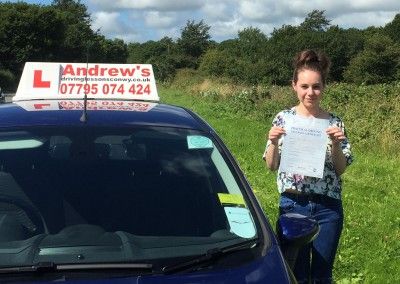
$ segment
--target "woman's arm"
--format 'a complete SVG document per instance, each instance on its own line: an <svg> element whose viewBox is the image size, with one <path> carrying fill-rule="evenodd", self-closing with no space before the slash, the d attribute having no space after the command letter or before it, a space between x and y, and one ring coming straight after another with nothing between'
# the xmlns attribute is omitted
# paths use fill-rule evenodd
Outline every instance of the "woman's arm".
<svg viewBox="0 0 400 284"><path fill-rule="evenodd" d="M347 163L346 158L342 151L340 143L332 143L332 159L336 174L339 176L343 174L344 173L347 166Z"/></svg>
<svg viewBox="0 0 400 284"><path fill-rule="evenodd" d="M273 126L270 130L268 134L268 138L270 142L265 156L266 164L269 169L274 171L278 169L280 160L279 153L279 139L285 132L283 128L281 127Z"/></svg>
<svg viewBox="0 0 400 284"><path fill-rule="evenodd" d="M327 134L328 134L332 141L332 147L331 151L332 159L335 171L338 176L342 175L344 172L347 166L347 161L345 156L341 148L341 142L347 139L345 135L341 128L337 127L329 127L327 130Z"/></svg>
<svg viewBox="0 0 400 284"><path fill-rule="evenodd" d="M279 154L278 145L270 144L266 153L266 164L269 169L273 171L277 170L279 166L280 159Z"/></svg>

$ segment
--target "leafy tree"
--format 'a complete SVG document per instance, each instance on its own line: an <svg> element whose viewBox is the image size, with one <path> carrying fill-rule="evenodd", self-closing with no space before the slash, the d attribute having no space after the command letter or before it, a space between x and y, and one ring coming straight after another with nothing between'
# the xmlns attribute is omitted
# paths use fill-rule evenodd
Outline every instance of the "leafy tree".
<svg viewBox="0 0 400 284"><path fill-rule="evenodd" d="M265 54L266 58L265 62L267 63L266 69L270 70L269 77L270 77L269 81L279 85L287 85L291 78L292 74L292 63L294 55L303 48L297 42L301 36L299 35L300 33L299 28L294 26L288 25L283 25L282 27L273 31L267 45L267 50Z"/></svg>
<svg viewBox="0 0 400 284"><path fill-rule="evenodd" d="M325 50L328 44L328 39L324 30L329 23L329 20L325 19L322 12L314 11L298 26L284 25L280 28L273 31L267 45L267 50L268 50L266 62L270 71L270 80L275 83L281 85L287 85L290 81L292 77L292 69L293 59L296 53L305 49L318 49ZM270 63L273 62L275 66Z"/></svg>
<svg viewBox="0 0 400 284"><path fill-rule="evenodd" d="M240 56L240 51L239 47L238 40L237 38L233 39L230 39L223 41L216 46L215 48L216 48L219 50L225 50L232 54L233 54L236 56Z"/></svg>
<svg viewBox="0 0 400 284"><path fill-rule="evenodd" d="M267 42L267 37L262 33L260 29L252 27L248 27L238 32L238 39L237 44L239 48L241 55L242 56L249 60L249 63L253 63L257 62L261 58L262 58L265 51L265 47Z"/></svg>
<svg viewBox="0 0 400 284"><path fill-rule="evenodd" d="M399 69L400 63L400 44L394 42L387 36L381 34L377 34L366 40L365 49L352 59L349 66L345 72L345 81L361 84L369 84L386 83L400 78L398 76L400 73Z"/></svg>
<svg viewBox="0 0 400 284"><path fill-rule="evenodd" d="M180 64L180 57L177 51L176 43L172 39L168 37L164 37L159 41L148 41L144 43L130 43L128 46L128 53L129 55L127 61L129 63L149 63L153 65L155 75L158 81L166 81L171 79L175 74L176 70Z"/></svg>
<svg viewBox="0 0 400 284"><path fill-rule="evenodd" d="M203 55L199 69L207 74L214 76L222 76L222 75L231 77L229 73L235 68L235 60L227 50L210 49Z"/></svg>
<svg viewBox="0 0 400 284"><path fill-rule="evenodd" d="M0 3L0 13L2 17L0 24L0 62L1 84L8 85L11 79L19 77L25 62L32 61L85 62L89 51L89 59L101 62L115 62L126 63L127 54L127 46L123 41L118 39L110 40L90 29L90 17L85 6L78 1L70 0L56 0L49 6L35 5L21 2L15 3ZM14 90L17 86L11 86Z"/></svg>
<svg viewBox="0 0 400 284"><path fill-rule="evenodd" d="M0 68L9 70L18 77L26 61L43 61L56 59L63 35L59 32L65 28L64 22L59 19L56 12L52 8L36 5L31 5L21 2L16 3L0 3L0 13L2 17L0 24Z"/></svg>
<svg viewBox="0 0 400 284"><path fill-rule="evenodd" d="M330 57L332 61L330 80L339 81L343 79L343 74L344 70L348 65L350 60L363 48L365 35L360 30L352 29L345 30L338 27L330 25L330 20L324 16L324 11L315 10L308 14L304 21L298 26L284 25L278 29L274 29L267 43L265 50L265 69L269 71L266 73L269 81L275 84L287 85L291 78L292 74L292 61L295 54L300 51L306 49L317 49L325 51Z"/></svg>
<svg viewBox="0 0 400 284"><path fill-rule="evenodd" d="M325 12L326 11L314 10L308 14L304 21L300 24L300 28L305 30L312 31L325 31L329 28L330 24L330 20L327 19L324 14Z"/></svg>
<svg viewBox="0 0 400 284"><path fill-rule="evenodd" d="M159 40L159 42L161 51L165 54L170 55L176 52L176 44L173 40L172 38L166 36Z"/></svg>
<svg viewBox="0 0 400 284"><path fill-rule="evenodd" d="M5 69L0 69L0 87L1 87L3 92L8 92L13 91L17 88L16 83L17 80L15 75L9 70Z"/></svg>
<svg viewBox="0 0 400 284"><path fill-rule="evenodd" d="M346 50L342 48L343 43L345 48L350 45L344 38L336 38L337 35L342 36L341 30L330 26L330 20L326 18L323 11L314 10L308 14L304 21L298 26L284 25L280 28L273 31L267 45L266 61L266 69L269 70L268 75L270 81L277 84L283 85L287 85L292 76L292 64L294 55L301 50L308 49L324 50L328 55L333 54L335 58L331 61L334 61L334 70L333 76L334 80L341 77L343 70L343 64L340 60L347 57L341 57ZM335 63L341 63L338 65Z"/></svg>
<svg viewBox="0 0 400 284"><path fill-rule="evenodd" d="M198 60L202 54L206 51L210 44L210 36L209 34L210 26L206 25L202 20L196 24L194 21L188 21L185 27L181 31L181 35L177 42L178 47L183 55L187 57L189 60L188 64L193 65L188 67L198 67Z"/></svg>
<svg viewBox="0 0 400 284"><path fill-rule="evenodd" d="M355 29L343 29L336 26L331 26L324 34L325 41L323 49L328 55L331 59L330 80L338 82L343 80L343 76L344 70L349 66L350 60L358 54L363 48L365 40L364 36L361 30Z"/></svg>
<svg viewBox="0 0 400 284"><path fill-rule="evenodd" d="M138 42L132 42L128 44L128 54L127 63L132 63L145 62L145 60L142 52L144 49L142 44Z"/></svg>
<svg viewBox="0 0 400 284"><path fill-rule="evenodd" d="M90 47L89 54L89 62L97 61L103 63L126 63L128 56L128 48L126 44L123 40L119 39L112 39L114 40L107 39L103 36L98 35L93 43Z"/></svg>
<svg viewBox="0 0 400 284"><path fill-rule="evenodd" d="M305 19L297 28L297 32L293 38L293 43L297 48L296 52L305 49L320 49L325 50L327 45L328 39L326 36L326 32L330 25L330 20L327 19L324 14L324 11L314 10L309 13Z"/></svg>
<svg viewBox="0 0 400 284"><path fill-rule="evenodd" d="M163 82L171 80L175 75L176 73L176 67L175 69L176 63L175 59L173 56L169 56L165 54L160 54L162 55L155 56L150 58L147 63L149 63L153 65L155 76L158 82L159 81L163 81Z"/></svg>
<svg viewBox="0 0 400 284"><path fill-rule="evenodd" d="M385 34L391 38L394 41L398 43L400 43L400 13L398 14L396 14L395 18L389 23L385 25L385 26L383 29L384 34Z"/></svg>
<svg viewBox="0 0 400 284"><path fill-rule="evenodd" d="M174 54L176 49L176 45L171 38L167 37L163 37L160 41L148 41L144 43L129 43L128 48L128 54L129 52L128 61L130 63L141 63L148 62L149 58L153 57L157 55L170 55Z"/></svg>
<svg viewBox="0 0 400 284"><path fill-rule="evenodd" d="M90 46L96 38L96 34L92 30L90 24L90 16L85 5L80 3L80 0L54 0L51 6L57 11L59 17L64 24L65 28L59 31L59 32L63 34L63 40L59 51L58 58L63 61L68 62L84 62L86 59L86 52L89 44Z"/></svg>
<svg viewBox="0 0 400 284"><path fill-rule="evenodd" d="M267 37L258 28L251 27L238 31L238 38L233 40L229 40L222 43L214 49L209 49L202 58L200 69L207 74L217 76L227 76L238 82L250 84L257 84L266 81L265 55L266 51Z"/></svg>

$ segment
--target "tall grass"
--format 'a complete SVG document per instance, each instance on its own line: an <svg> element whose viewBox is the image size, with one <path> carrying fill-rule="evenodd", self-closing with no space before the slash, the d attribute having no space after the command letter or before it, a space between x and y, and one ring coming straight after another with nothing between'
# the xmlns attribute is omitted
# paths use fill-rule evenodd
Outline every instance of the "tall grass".
<svg viewBox="0 0 400 284"><path fill-rule="evenodd" d="M343 199L345 214L345 223L335 264L334 276L336 283L400 283L400 216L399 212L400 158L399 152L400 124L400 85L383 85L368 87L339 84L330 86L325 92L324 107L340 115L345 121L353 147L355 161L347 170L343 177L344 183ZM277 175L267 170L261 158L265 145L265 134L269 130L273 116L281 109L292 106L296 103L296 99L290 88L272 86L256 87L223 87L231 90L229 94L221 94L221 83L214 84L210 81L206 90L202 80L197 80L196 84L180 81L179 90L176 85L159 88L161 101L191 108L207 120L215 129L229 147L251 184L266 214L272 223L276 222L278 195L275 181Z"/></svg>

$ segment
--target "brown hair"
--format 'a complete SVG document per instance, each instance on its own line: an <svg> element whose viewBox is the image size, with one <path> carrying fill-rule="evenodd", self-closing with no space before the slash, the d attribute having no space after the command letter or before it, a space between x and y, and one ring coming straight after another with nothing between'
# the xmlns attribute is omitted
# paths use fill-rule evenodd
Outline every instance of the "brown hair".
<svg viewBox="0 0 400 284"><path fill-rule="evenodd" d="M329 72L330 63L330 59L328 57L324 52L308 49L300 52L295 56L293 63L294 69L293 78L293 82L297 84L298 76L298 72L305 70L311 70L320 73L324 85L326 84L326 80Z"/></svg>

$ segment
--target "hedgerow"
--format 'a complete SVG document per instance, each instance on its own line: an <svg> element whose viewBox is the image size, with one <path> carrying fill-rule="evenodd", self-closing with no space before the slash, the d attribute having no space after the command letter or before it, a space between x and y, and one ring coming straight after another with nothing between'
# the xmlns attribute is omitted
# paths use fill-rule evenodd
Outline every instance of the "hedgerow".
<svg viewBox="0 0 400 284"><path fill-rule="evenodd" d="M393 154L399 153L400 142L400 82L387 84L365 85L358 86L354 84L336 83L328 85L324 93L322 105L325 109L342 117L345 123L348 135L354 145L368 149L373 145ZM297 97L290 86L284 87L272 85L244 86L228 80L219 78L209 79L204 79L199 72L186 70L182 73L178 72L176 79L172 84L180 89L184 89L188 95L200 96L204 100L212 102L211 107L214 112L225 117L241 115L263 121L269 126L276 113L283 109L294 106L297 102Z"/></svg>

